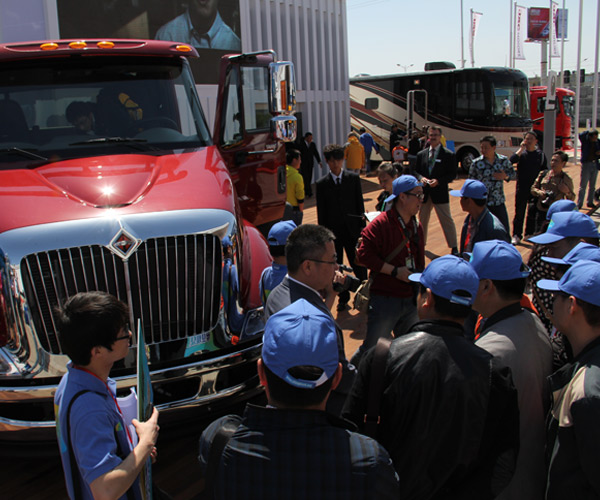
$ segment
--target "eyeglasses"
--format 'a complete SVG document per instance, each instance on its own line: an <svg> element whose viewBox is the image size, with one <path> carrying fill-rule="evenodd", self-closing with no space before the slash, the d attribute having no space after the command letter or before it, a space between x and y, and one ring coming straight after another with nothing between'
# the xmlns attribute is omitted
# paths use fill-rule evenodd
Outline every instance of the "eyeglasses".
<svg viewBox="0 0 600 500"><path fill-rule="evenodd" d="M405 192L404 194L406 195L413 196L422 201L423 201L425 196L424 193L417 193Z"/></svg>
<svg viewBox="0 0 600 500"><path fill-rule="evenodd" d="M305 259L314 262L327 264L334 265L338 265L337 261L327 261L315 259Z"/></svg>
<svg viewBox="0 0 600 500"><path fill-rule="evenodd" d="M114 341L115 342L122 340L127 339L129 340L131 336L131 331L129 328L125 328L126 334L115 338Z"/></svg>

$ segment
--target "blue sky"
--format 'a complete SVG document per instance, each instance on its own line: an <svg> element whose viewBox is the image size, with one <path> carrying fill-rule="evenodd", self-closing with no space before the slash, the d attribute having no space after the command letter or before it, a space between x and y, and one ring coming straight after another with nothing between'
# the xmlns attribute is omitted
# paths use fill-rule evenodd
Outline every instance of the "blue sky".
<svg viewBox="0 0 600 500"><path fill-rule="evenodd" d="M422 2L411 0L346 0L347 10L349 65L349 73L351 77L359 73L375 75L405 72L403 66L413 65L408 71L422 71L426 61L449 61L460 67L461 49L460 26L460 0L430 0ZM468 32L471 8L483 14L475 40L475 66L509 66L509 23L512 0L463 0L464 18L464 52L466 66L470 67ZM585 0L583 9L582 42L582 67L590 74L594 68L597 10L597 1ZM566 0L565 5L568 11L568 38L565 42L564 69L575 70L577 63L577 42L579 18L579 0ZM525 43L525 60L516 62L516 66L529 76L540 75L540 63L541 45L537 43ZM527 7L549 7L549 1L520 0L517 4ZM560 71L560 58L552 58L551 66L553 70ZM559 8L563 0L558 0Z"/></svg>

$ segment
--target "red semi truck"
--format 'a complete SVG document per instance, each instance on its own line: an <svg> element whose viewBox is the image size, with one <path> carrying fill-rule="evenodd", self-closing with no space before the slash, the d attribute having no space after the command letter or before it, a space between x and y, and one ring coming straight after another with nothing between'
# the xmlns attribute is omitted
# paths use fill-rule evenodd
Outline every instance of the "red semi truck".
<svg viewBox="0 0 600 500"><path fill-rule="evenodd" d="M0 433L0 441L41 441L54 439L53 395L68 361L56 332L55 307L77 292L96 290L107 291L130 305L132 327L140 320L148 352L156 405L164 422L184 408L203 406L209 408L249 397L260 390L255 367L264 326L258 283L261 271L270 263L267 245L256 226L267 225L282 216L285 199L285 141L295 139L295 90L292 63L277 62L273 51L225 56L222 61L214 133L210 133L199 102L188 59L199 55L191 46L169 42L138 40L58 40L0 45ZM128 357L111 372L123 394L135 383L135 348Z"/></svg>
<svg viewBox="0 0 600 500"><path fill-rule="evenodd" d="M564 88L556 88L556 121L555 144L556 149L565 150L573 150L572 126L575 92ZM547 86L534 86L530 88L530 100L531 118L533 122L533 129L543 134L544 128L544 115L547 90Z"/></svg>

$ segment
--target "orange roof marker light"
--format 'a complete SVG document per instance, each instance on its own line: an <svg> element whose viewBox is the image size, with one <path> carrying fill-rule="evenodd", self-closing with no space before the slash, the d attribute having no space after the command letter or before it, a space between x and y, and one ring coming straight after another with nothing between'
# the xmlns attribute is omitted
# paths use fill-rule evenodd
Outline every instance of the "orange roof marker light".
<svg viewBox="0 0 600 500"><path fill-rule="evenodd" d="M82 49L87 47L87 43L84 41L74 41L69 43L69 47L72 49Z"/></svg>
<svg viewBox="0 0 600 500"><path fill-rule="evenodd" d="M58 48L59 46L57 43L53 42L48 42L40 45L40 49L43 50L54 50Z"/></svg>
<svg viewBox="0 0 600 500"><path fill-rule="evenodd" d="M180 44L175 47L176 50L182 52L191 52L192 50L193 49L189 46Z"/></svg>
<svg viewBox="0 0 600 500"><path fill-rule="evenodd" d="M97 43L97 45L99 48L108 49L114 48L115 45L114 42L110 41L101 41Z"/></svg>

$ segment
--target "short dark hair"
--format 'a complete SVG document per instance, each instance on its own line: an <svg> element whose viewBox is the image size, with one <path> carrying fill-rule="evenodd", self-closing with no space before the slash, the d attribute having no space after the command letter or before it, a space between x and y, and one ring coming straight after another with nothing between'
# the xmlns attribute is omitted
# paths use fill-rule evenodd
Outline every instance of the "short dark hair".
<svg viewBox="0 0 600 500"><path fill-rule="evenodd" d="M301 154L299 150L295 149L289 149L286 153L286 164L291 165L292 161L296 159L301 158Z"/></svg>
<svg viewBox="0 0 600 500"><path fill-rule="evenodd" d="M68 106L65 111L65 115L68 121L73 124L79 116L86 116L93 112L92 110L92 106L89 102L81 101L72 101Z"/></svg>
<svg viewBox="0 0 600 500"><path fill-rule="evenodd" d="M377 169L377 174L384 173L388 175L392 178L396 178L399 174L396 165L398 163L392 163L388 161L385 161L380 164Z"/></svg>
<svg viewBox="0 0 600 500"><path fill-rule="evenodd" d="M591 131L590 129L589 135L593 135L598 136L598 130L594 129L592 129Z"/></svg>
<svg viewBox="0 0 600 500"><path fill-rule="evenodd" d="M312 132L306 132L303 137L306 138L313 135Z"/></svg>
<svg viewBox="0 0 600 500"><path fill-rule="evenodd" d="M600 306L595 305L583 300L576 298L577 305L582 309L586 322L591 326L596 327L600 327Z"/></svg>
<svg viewBox="0 0 600 500"><path fill-rule="evenodd" d="M534 130L527 130L529 131L525 132L523 137L526 138L528 134L529 135L533 136L535 139L535 140L539 142L538 136Z"/></svg>
<svg viewBox="0 0 600 500"><path fill-rule="evenodd" d="M517 278L510 280L491 280L495 287L501 299L507 301L511 300L520 301L523 295L525 289L527 278Z"/></svg>
<svg viewBox="0 0 600 500"><path fill-rule="evenodd" d="M291 232L288 238L285 249L288 270L293 273L299 269L303 261L312 258L320 258L325 250L325 245L330 241L335 241L335 235L327 227L311 224L303 224Z"/></svg>
<svg viewBox="0 0 600 500"><path fill-rule="evenodd" d="M487 203L487 198L482 199L478 199L467 197L463 197L466 199L471 199L477 206L482 207L486 205Z"/></svg>
<svg viewBox="0 0 600 500"><path fill-rule="evenodd" d="M578 243L583 242L597 246L600 246L600 238L571 236L563 238L571 249L575 247Z"/></svg>
<svg viewBox="0 0 600 500"><path fill-rule="evenodd" d="M564 163L568 162L569 157L567 153L561 150L556 150L552 155L552 156L556 155L560 157L561 161L566 162Z"/></svg>
<svg viewBox="0 0 600 500"><path fill-rule="evenodd" d="M283 245L269 245L269 251L272 257L276 257L285 256L285 250L286 246L285 244Z"/></svg>
<svg viewBox="0 0 600 500"><path fill-rule="evenodd" d="M89 364L91 359L91 351L94 347L102 346L110 350L121 329L127 326L129 319L129 310L127 305L108 293L97 291L79 293L68 299L64 306L56 309L56 315L59 339L63 352L68 355L75 365L85 366Z"/></svg>
<svg viewBox="0 0 600 500"><path fill-rule="evenodd" d="M299 408L318 405L324 401L331 389L334 376L331 377L318 387L311 389L305 389L292 386L276 375L263 363L263 365L270 395L273 401L289 407ZM310 366L299 366L291 368L288 372L295 377L306 380L316 380L321 376L323 371L319 368Z"/></svg>
<svg viewBox="0 0 600 500"><path fill-rule="evenodd" d="M443 133L441 127L434 125L430 125L428 129L428 133L433 130L437 131L441 134L439 135L443 135Z"/></svg>
<svg viewBox="0 0 600 500"><path fill-rule="evenodd" d="M447 299L437 295L431 291L434 299L434 311L439 315L445 317L450 317L458 319L464 319L468 317L472 310L471 305L467 305L454 303ZM458 296L467 297L471 297L470 293L464 290L455 290L452 292ZM425 294L427 289L422 283L419 283L420 294Z"/></svg>
<svg viewBox="0 0 600 500"><path fill-rule="evenodd" d="M361 134L366 132L366 129L363 127L362 126L359 130L360 135Z"/></svg>
<svg viewBox="0 0 600 500"><path fill-rule="evenodd" d="M497 141L495 137L492 135L485 135L487 136L483 136L480 140L480 144L484 142L488 142L492 147L495 147L497 145Z"/></svg>
<svg viewBox="0 0 600 500"><path fill-rule="evenodd" d="M329 144L325 146L323 151L326 162L331 159L344 159L344 147L338 144Z"/></svg>

